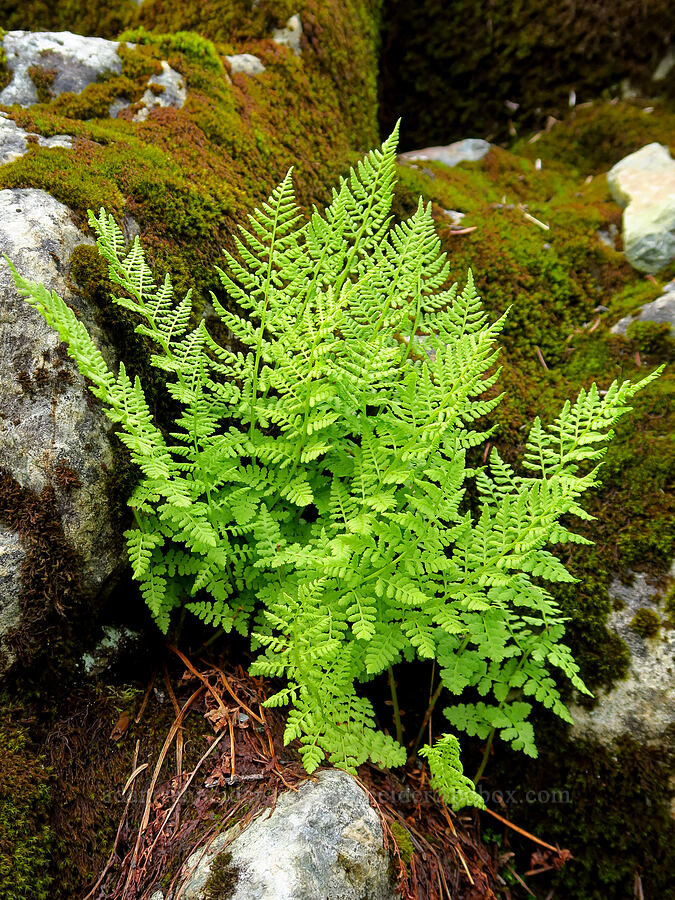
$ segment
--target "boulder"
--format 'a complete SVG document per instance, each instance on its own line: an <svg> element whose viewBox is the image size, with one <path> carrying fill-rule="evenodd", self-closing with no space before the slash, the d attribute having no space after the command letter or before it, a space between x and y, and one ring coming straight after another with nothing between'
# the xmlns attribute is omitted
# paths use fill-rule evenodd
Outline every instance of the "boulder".
<svg viewBox="0 0 675 900"><path fill-rule="evenodd" d="M307 781L295 792L287 792L280 797L273 811L264 812L234 838L226 833L219 835L206 852L198 851L188 860L186 868L189 874L177 893L184 900L205 900L222 896L216 888L219 884L223 895L235 900L314 900L319 897L333 900L393 900L397 897L392 884L389 858L383 844L383 834L379 816L370 805L367 795L351 776L339 770L327 770L320 773L315 781ZM223 889L226 881L230 892Z"/></svg>
<svg viewBox="0 0 675 900"><path fill-rule="evenodd" d="M617 334L626 334L629 326L635 322L645 322L650 321L659 324L669 324L674 337L675 335L675 280L665 286L663 295L655 300L645 305L638 311L621 319L611 328L611 332Z"/></svg>
<svg viewBox="0 0 675 900"><path fill-rule="evenodd" d="M629 586L615 579L609 589L615 608L608 621L608 627L622 638L630 650L630 665L626 678L616 683L610 690L598 694L596 705L590 710L575 706L571 707L575 734L592 736L608 746L624 735L631 735L647 744L658 746L665 741L672 741L675 732L675 631L668 620L669 613L659 591L645 573L634 573L632 582ZM675 562L670 571L670 580L675 577Z"/></svg>
<svg viewBox="0 0 675 900"><path fill-rule="evenodd" d="M0 165L8 163L18 158L26 153L31 140L41 147L53 148L58 147L71 148L73 139L68 135L55 135L48 138L27 132L19 126L5 113L0 111Z"/></svg>
<svg viewBox="0 0 675 900"><path fill-rule="evenodd" d="M613 197L624 208L623 221L623 234L626 259L636 269L649 273L658 272L675 259L675 161L671 158L668 148L661 144L651 143L624 158L607 173L608 184Z"/></svg>
<svg viewBox="0 0 675 900"><path fill-rule="evenodd" d="M113 465L111 425L86 388L83 378L60 342L59 336L17 293L7 264L0 258L0 469L22 488L38 495L49 485L53 488L56 507L66 539L82 560L82 586L88 594L96 594L121 564L123 557L118 530L113 524L107 484ZM87 327L98 337L101 348L110 360L111 354L101 338L88 305L74 293L68 279L70 257L76 245L93 242L72 221L70 210L44 191L33 189L0 190L0 254L6 254L23 276L56 291L74 307ZM14 532L0 529L0 633L18 625L22 549Z"/></svg>
<svg viewBox="0 0 675 900"><path fill-rule="evenodd" d="M479 161L490 151L490 143L482 139L471 139L466 139L443 146L428 147L420 150L408 151L399 155L399 159L407 161L424 161L428 160L440 162L450 167L454 166L463 161Z"/></svg>
<svg viewBox="0 0 675 900"><path fill-rule="evenodd" d="M38 102L37 88L30 76L30 69L37 67L54 74L49 89L53 97L65 92L79 93L86 87L108 72L121 73L122 62L118 53L119 43L95 37L86 37L68 32L43 32L11 31L5 34L2 42L7 67L12 74L12 80L0 93L0 103L6 105L17 104L28 107Z"/></svg>

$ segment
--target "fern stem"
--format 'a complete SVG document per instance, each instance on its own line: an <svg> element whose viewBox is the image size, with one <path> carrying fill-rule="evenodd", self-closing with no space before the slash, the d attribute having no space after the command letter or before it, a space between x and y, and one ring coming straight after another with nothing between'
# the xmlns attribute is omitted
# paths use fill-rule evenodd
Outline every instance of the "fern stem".
<svg viewBox="0 0 675 900"><path fill-rule="evenodd" d="M403 733L400 710L399 706L395 680L392 667L388 666L388 677L393 709L394 721L396 732L396 738L399 744L403 745Z"/></svg>
<svg viewBox="0 0 675 900"><path fill-rule="evenodd" d="M493 727L490 732L486 743L480 765L473 779L474 785L476 785L482 776L487 765L491 750L494 737L497 729Z"/></svg>
<svg viewBox="0 0 675 900"><path fill-rule="evenodd" d="M409 762L413 760L424 737L424 733L433 713L436 704L439 698L443 688L443 682L439 680L439 684L431 697L420 728L409 753L408 760Z"/></svg>

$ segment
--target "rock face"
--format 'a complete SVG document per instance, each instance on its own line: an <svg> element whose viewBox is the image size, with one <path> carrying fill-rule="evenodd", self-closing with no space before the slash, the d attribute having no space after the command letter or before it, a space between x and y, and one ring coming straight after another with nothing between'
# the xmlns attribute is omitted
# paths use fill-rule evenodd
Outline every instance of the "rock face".
<svg viewBox="0 0 675 900"><path fill-rule="evenodd" d="M37 89L30 76L29 70L35 66L54 74L50 89L54 97L64 92L78 93L106 72L121 73L122 63L118 53L119 43L99 38L82 36L68 32L42 32L10 31L4 35L3 44L7 67L13 75L12 80L0 94L0 103L10 105L15 103L27 108L38 101Z"/></svg>
<svg viewBox="0 0 675 900"><path fill-rule="evenodd" d="M658 143L652 143L629 155L614 166L606 175L613 198L624 208L623 221L624 244L626 259L637 270L651 273L658 272L675 258L675 161L671 158L668 148Z"/></svg>
<svg viewBox="0 0 675 900"><path fill-rule="evenodd" d="M303 32L300 16L296 14L289 18L284 28L276 29L273 34L272 40L279 45L288 47L296 56L301 56L301 40Z"/></svg>
<svg viewBox="0 0 675 900"><path fill-rule="evenodd" d="M40 135L30 134L15 123L7 114L0 111L0 165L10 162L26 153L28 149L30 140L35 141L38 146L50 148L59 147L72 148L72 138L68 135L55 135L46 139Z"/></svg>
<svg viewBox="0 0 675 900"><path fill-rule="evenodd" d="M624 317L611 328L612 333L619 334L625 334L632 323L650 321L659 324L669 324L674 337L675 335L675 280L665 286L663 295L640 309L638 313Z"/></svg>
<svg viewBox="0 0 675 900"><path fill-rule="evenodd" d="M424 160L438 161L448 166L452 167L463 161L480 161L489 151L490 143L482 139L466 139L443 146L428 147L420 150L410 151L400 154L399 158L407 161Z"/></svg>
<svg viewBox="0 0 675 900"><path fill-rule="evenodd" d="M644 573L635 573L632 585L624 585L616 579L609 590L613 600L622 606L611 614L608 624L626 643L631 653L630 667L626 678L618 683L608 692L601 694L595 707L590 710L575 707L571 709L577 734L590 734L604 743L609 744L626 733L650 744L661 744L664 740L671 741L675 722L675 628L658 626L666 613L659 595ZM675 563L671 569L671 578L675 577Z"/></svg>
<svg viewBox="0 0 675 900"><path fill-rule="evenodd" d="M121 548L112 523L106 482L114 461L109 437L111 425L91 399L80 373L65 352L57 333L17 294L7 263L0 259L0 467L25 489L39 494L48 483L53 485L65 536L83 561L83 588L95 593L120 565ZM24 277L45 284L74 306L89 329L98 333L89 309L71 290L68 283L68 264L75 245L92 242L73 223L69 209L43 191L32 189L0 190L0 251L10 258ZM21 586L20 545L14 532L0 529L0 631L4 633L15 625Z"/></svg>
<svg viewBox="0 0 675 900"><path fill-rule="evenodd" d="M194 870L179 892L183 900L203 900L219 896L214 890L217 880L223 881L225 872L232 887L231 900L313 900L320 898L334 900L393 900L397 897L391 883L389 860L383 846L383 834L378 815L370 805L366 794L348 774L335 770L321 772L316 781L303 784L296 793L288 792L281 796L273 812L260 815L228 845L228 835L219 835L203 857L199 851L187 863L187 870Z"/></svg>

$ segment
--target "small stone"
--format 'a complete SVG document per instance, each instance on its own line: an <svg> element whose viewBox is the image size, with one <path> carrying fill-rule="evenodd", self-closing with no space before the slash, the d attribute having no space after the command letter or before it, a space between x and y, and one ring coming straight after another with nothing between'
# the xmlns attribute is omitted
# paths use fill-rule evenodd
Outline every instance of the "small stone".
<svg viewBox="0 0 675 900"><path fill-rule="evenodd" d="M272 40L279 45L288 47L297 56L301 56L301 40L303 32L300 16L296 14L290 17L287 22L285 27L274 31Z"/></svg>
<svg viewBox="0 0 675 900"><path fill-rule="evenodd" d="M479 161L490 151L490 143L482 139L465 139L448 145L431 147L399 154L399 159L406 160L432 160L440 162L450 167L454 166L463 161Z"/></svg>
<svg viewBox="0 0 675 900"><path fill-rule="evenodd" d="M652 79L653 81L658 82L664 81L675 67L675 47L670 47L662 59L654 72Z"/></svg>
<svg viewBox="0 0 675 900"><path fill-rule="evenodd" d="M261 74L265 71L265 67L261 60L256 55L245 53L225 57L230 66L232 74L236 74L240 73L252 76Z"/></svg>
<svg viewBox="0 0 675 900"><path fill-rule="evenodd" d="M668 148L653 142L621 160L607 173L607 181L613 197L624 208L623 225L625 253L627 261L639 271L654 273L668 265L675 257L675 161L671 158Z"/></svg>

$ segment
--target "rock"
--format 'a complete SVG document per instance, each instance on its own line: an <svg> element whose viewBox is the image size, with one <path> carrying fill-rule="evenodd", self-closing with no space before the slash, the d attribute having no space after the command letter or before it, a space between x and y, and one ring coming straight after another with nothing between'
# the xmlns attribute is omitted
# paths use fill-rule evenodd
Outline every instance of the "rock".
<svg viewBox="0 0 675 900"><path fill-rule="evenodd" d="M615 579L610 588L610 597L622 607L612 612L607 625L625 641L631 653L630 667L626 678L615 684L610 691L598 694L595 708L588 710L573 705L571 712L575 722L574 733L578 735L588 734L608 745L626 733L648 744L660 745L669 729L672 737L675 724L675 629L662 627L652 636L646 636L635 628L635 617L638 612L648 610L647 617L655 621L666 616L660 596L644 573L635 573L632 585L627 586ZM675 576L675 563L670 572L671 578Z"/></svg>
<svg viewBox="0 0 675 900"><path fill-rule="evenodd" d="M18 535L11 530L0 525L0 651L2 655L4 664L8 666L14 662L15 654L3 639L4 635L15 628L21 618L20 597L21 584L20 579L21 567L26 557L26 553L21 546Z"/></svg>
<svg viewBox="0 0 675 900"><path fill-rule="evenodd" d="M482 139L465 139L445 146L428 147L423 149L405 152L399 155L399 159L412 161L417 160L432 160L440 162L450 167L454 166L463 161L479 161L490 151L490 143Z"/></svg>
<svg viewBox="0 0 675 900"><path fill-rule="evenodd" d="M0 112L0 165L10 162L24 155L27 151L29 146L28 133L14 122L6 113ZM70 135L57 135L47 138L40 135L30 134L31 139L35 140L38 146L50 148L59 147L71 148L73 139Z"/></svg>
<svg viewBox="0 0 675 900"><path fill-rule="evenodd" d="M186 867L189 874L179 893L183 900L205 900L218 895L211 892L208 882L212 873L229 874L232 886L231 893L222 894L234 900L314 900L320 898L339 900L393 900L397 897L391 882L389 859L384 849L381 823L366 794L348 774L337 770L320 772L316 781L304 783L296 793L287 792L280 797L273 812L260 815L231 841L228 834L219 835L204 855L200 850L189 859Z"/></svg>
<svg viewBox="0 0 675 900"><path fill-rule="evenodd" d="M259 58L252 54L244 53L225 57L230 66L232 74L241 73L252 76L262 74L265 70L265 66Z"/></svg>
<svg viewBox="0 0 675 900"><path fill-rule="evenodd" d="M279 45L288 47L297 56L301 56L301 40L303 32L300 16L296 14L292 16L288 19L285 27L274 31L272 40Z"/></svg>
<svg viewBox="0 0 675 900"><path fill-rule="evenodd" d="M675 335L675 282L670 282L665 288L662 296L642 307L638 312L621 319L611 328L611 332L617 334L626 334L629 326L634 322L650 321L660 324L669 324L674 337Z"/></svg>
<svg viewBox="0 0 675 900"><path fill-rule="evenodd" d="M145 121L153 108L181 108L184 104L187 96L187 92L183 76L170 67L167 61L162 60L162 74L151 76L148 81L148 88L141 99L142 108L133 116L134 121ZM152 85L161 90L157 92L152 89Z"/></svg>
<svg viewBox="0 0 675 900"><path fill-rule="evenodd" d="M4 34L3 45L7 67L13 75L12 80L0 94L0 103L7 105L16 103L26 108L38 102L37 89L30 77L28 69L35 66L55 73L50 89L54 96L67 92L79 93L88 85L96 81L106 72L121 73L122 61L118 54L119 43L95 37L85 37L68 32L43 32L11 31Z"/></svg>
<svg viewBox="0 0 675 900"><path fill-rule="evenodd" d="M106 481L114 463L110 439L111 424L92 399L78 370L67 355L57 333L17 294L7 263L0 258L0 467L24 488L38 494L50 483L54 488L57 507L66 539L82 558L84 589L94 595L121 565L122 554L118 529L113 525ZM98 339L102 352L111 358L85 302L72 292L68 279L69 260L76 245L93 242L74 225L69 209L42 190L33 189L0 190L0 254L6 254L24 277L56 291L76 309L82 321ZM21 567L17 564L10 573L0 579L0 607L12 608L12 598L20 591ZM18 559L15 537L0 533L3 560Z"/></svg>
<svg viewBox="0 0 675 900"><path fill-rule="evenodd" d="M624 243L626 259L637 270L652 273L657 272L675 259L675 161L671 158L668 148L653 142L621 160L607 174L609 188L615 200L624 207L623 222Z"/></svg>

